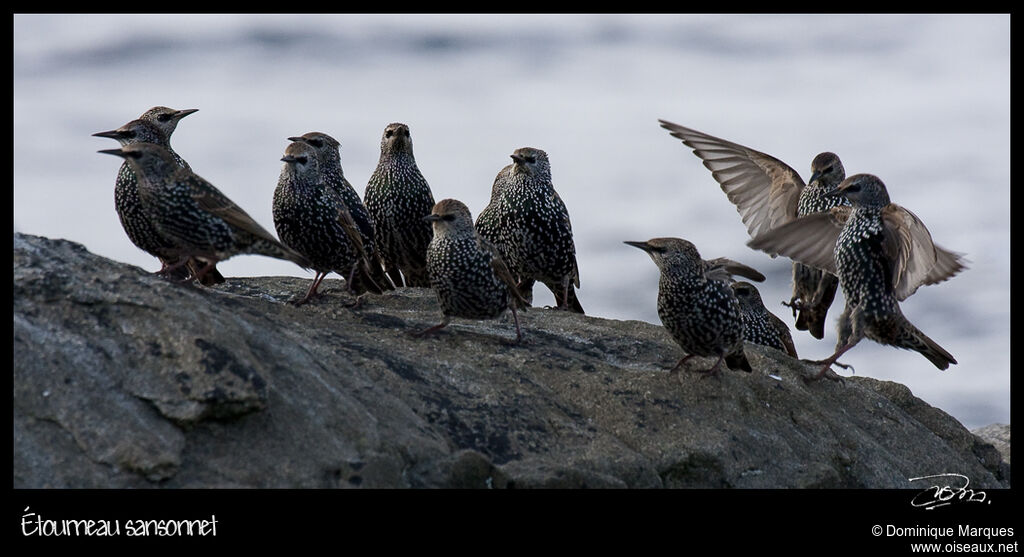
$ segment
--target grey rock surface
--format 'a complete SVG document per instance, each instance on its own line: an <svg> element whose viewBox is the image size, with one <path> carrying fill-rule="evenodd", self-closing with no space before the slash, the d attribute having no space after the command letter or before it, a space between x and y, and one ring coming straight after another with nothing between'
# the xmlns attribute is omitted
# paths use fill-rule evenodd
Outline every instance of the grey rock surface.
<svg viewBox="0 0 1024 557"><path fill-rule="evenodd" d="M431 290L410 287L366 298L355 308L340 279L325 279L321 298L298 308L287 302L303 295L310 279L287 277L231 278L214 288L170 283L139 268L98 257L74 242L14 234L14 484L15 488L235 487L272 488L580 488L918 488L909 478L954 470L969 476L973 488L1009 487L1011 469L995 447L970 432L949 415L917 399L902 385L859 376L805 385L801 378L816 369L769 348L746 345L754 373L726 371L718 378L666 373L682 354L663 327L641 322L612 320L539 308L520 313L525 342L515 345L511 318L480 322L457 320L434 336L417 340L408 333L440 322L441 315ZM697 366L708 367L713 361L698 357Z"/></svg>
<svg viewBox="0 0 1024 557"><path fill-rule="evenodd" d="M1008 424L990 424L971 431L985 441L992 444L1000 453L1004 461L1008 464L1011 462L1011 426Z"/></svg>

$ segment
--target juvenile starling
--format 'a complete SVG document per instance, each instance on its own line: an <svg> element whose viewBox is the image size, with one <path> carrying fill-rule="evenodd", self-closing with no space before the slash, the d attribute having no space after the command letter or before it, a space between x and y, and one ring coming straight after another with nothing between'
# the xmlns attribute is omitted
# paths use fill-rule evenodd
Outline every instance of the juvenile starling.
<svg viewBox="0 0 1024 557"><path fill-rule="evenodd" d="M301 136L289 137L289 141L306 143L313 148L317 156L320 174L328 187L333 188L342 201L358 228L370 270L370 274L375 284L381 288L389 290L395 288L384 271L376 243L373 221L355 189L344 176L340 154L340 143L328 134L320 132L308 132ZM367 290L367 286L356 286L357 291ZM356 275L356 281L361 280L363 273Z"/></svg>
<svg viewBox="0 0 1024 557"><path fill-rule="evenodd" d="M836 205L849 205L843 197L824 195L834 190L845 177L845 171L839 157L830 152L819 153L811 162L812 175L806 186L795 170L776 158L750 148L663 120L659 120L662 126L694 151L736 207L752 238L805 215L827 211ZM838 284L834 275L793 262L793 296L787 305L793 309L797 330L807 330L816 338L823 339L826 314L833 301Z"/></svg>
<svg viewBox="0 0 1024 557"><path fill-rule="evenodd" d="M326 184L320 171L316 150L306 143L294 142L288 146L282 159L284 163L273 199L273 216L275 227L281 242L307 258L317 275L307 293L297 304L302 305L316 295L319 284L328 273L334 270L346 278L349 291L359 294L369 290L379 293L383 290L367 277L369 267L359 231L344 202L334 189Z"/></svg>
<svg viewBox="0 0 1024 557"><path fill-rule="evenodd" d="M257 254L291 261L308 270L313 265L303 256L281 244L238 206L211 184L191 171L179 166L166 148L150 143L136 143L116 149L98 151L121 157L128 161L139 180L138 189L141 206L159 234L173 244L167 253L177 261L168 269L183 265L191 258L198 258L208 262L193 278L201 280L218 262L239 254Z"/></svg>
<svg viewBox="0 0 1024 557"><path fill-rule="evenodd" d="M470 211L462 202L452 199L446 199L436 203L430 215L423 218L433 226L433 237L427 249L427 266L431 286L435 291L444 316L444 322L416 334L424 335L440 329L447 325L452 317L475 319L493 319L502 315L506 309L511 309L516 328L517 342L522 338L515 306L520 302L515 295L515 281L497 249L476 232Z"/></svg>
<svg viewBox="0 0 1024 557"><path fill-rule="evenodd" d="M693 356L718 357L714 365L703 373L717 374L723 359L730 369L752 370L743 350L744 329L739 302L729 285L731 275L735 274L756 280L763 280L763 276L747 266L722 258L704 262L693 243L679 238L656 238L643 242L626 241L625 243L646 251L661 271L657 306L659 316L664 326L688 355L682 358L670 372L675 373L681 365Z"/></svg>
<svg viewBox="0 0 1024 557"><path fill-rule="evenodd" d="M788 326L765 307L758 291L753 284L743 281L731 283L731 287L739 303L744 331L744 341L781 350L794 358L798 357Z"/></svg>
<svg viewBox="0 0 1024 557"><path fill-rule="evenodd" d="M128 162L121 165L115 184L115 208L123 228L132 243L161 261L161 270L157 273L165 273L172 262L166 254L166 249L170 244L160 236L142 210L138 198L138 181ZM188 169L189 165L170 147L170 138L180 120L198 109L176 110L160 106L148 110L138 119L131 121L117 129L93 134L93 136L116 139L122 146L140 142L148 142L163 146L169 151L180 166ZM191 259L186 266L169 273L175 278L184 278L196 272L203 264ZM223 283L225 279L214 267L201 279L204 285Z"/></svg>
<svg viewBox="0 0 1024 557"><path fill-rule="evenodd" d="M532 291L535 280L544 283L552 292L558 309L584 313L574 290L581 285L569 215L565 205L553 187L548 155L540 149L525 147L516 150L511 156L513 163L505 167L499 172L493 185L490 203L478 216L476 226L481 235L497 247L517 279L520 296L527 301L532 301Z"/></svg>
<svg viewBox="0 0 1024 557"><path fill-rule="evenodd" d="M879 343L917 351L942 370L957 362L952 356L910 323L901 312L899 302L913 294L919 287L947 280L966 267L960 255L936 246L923 222L909 210L890 202L886 187L876 176L859 174L847 178L832 195L844 195L853 205L836 207L827 212L805 216L751 240L748 245L771 254L783 255L838 276L847 305L839 319L837 349L833 355L821 362L825 364L815 379L820 379L840 356L866 337Z"/></svg>
<svg viewBox="0 0 1024 557"><path fill-rule="evenodd" d="M431 223L423 220L424 216L430 214L434 204L434 198L427 182L417 167L413 153L411 136L407 125L400 123L392 123L385 128L381 143L381 155L377 166L370 178L365 191L365 205L374 224L376 245L388 274L396 286L429 287L430 283L426 267L426 251L432 235Z"/></svg>

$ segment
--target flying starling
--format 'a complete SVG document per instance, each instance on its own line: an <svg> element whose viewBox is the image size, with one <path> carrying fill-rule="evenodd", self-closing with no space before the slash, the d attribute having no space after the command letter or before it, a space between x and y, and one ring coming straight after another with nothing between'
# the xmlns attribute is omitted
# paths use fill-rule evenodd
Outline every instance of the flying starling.
<svg viewBox="0 0 1024 557"><path fill-rule="evenodd" d="M320 174L327 186L333 189L340 198L359 231L370 269L370 274L375 284L381 288L389 290L395 288L384 271L376 244L373 220L355 189L344 176L340 154L340 143L328 134L320 132L309 132L300 136L288 137L289 141L306 143L313 148L317 156ZM367 286L356 286L357 291L366 290ZM354 279L361 280L363 274L359 272Z"/></svg>
<svg viewBox="0 0 1024 557"><path fill-rule="evenodd" d="M132 243L161 261L161 270L157 273L164 274L173 261L167 256L168 241L161 237L140 207L137 188L138 180L128 163L124 162L120 168L115 184L115 208L123 228ZM160 106L147 110L139 119L131 121L117 129L93 134L93 136L116 139L122 146L140 142L148 142L163 146L169 151L180 166L189 169L189 165L170 147L170 138L180 120L198 109L176 110ZM183 279L196 272L204 263L191 259L187 265L170 272L172 278ZM223 283L225 279L214 267L202 279L202 284L209 285Z"/></svg>
<svg viewBox="0 0 1024 557"><path fill-rule="evenodd" d="M794 358L798 357L788 326L779 318L765 308L759 292L753 284L743 281L731 283L732 289L739 303L744 331L744 341L781 350Z"/></svg>
<svg viewBox="0 0 1024 557"><path fill-rule="evenodd" d="M503 168L498 174L493 185L490 203L478 216L476 226L481 235L498 248L518 282L518 290L522 298L531 302L534 283L539 280L552 291L558 309L584 313L574 290L581 285L569 215L565 205L553 187L548 155L540 149L525 147L516 150L511 156L513 163Z"/></svg>
<svg viewBox="0 0 1024 557"><path fill-rule="evenodd" d="M169 269L186 264L190 258L198 258L207 262L192 278L201 280L218 262L239 254L255 254L289 260L308 270L312 265L306 258L280 243L238 206L211 184L188 169L180 167L167 149L151 143L136 143L116 149L98 151L121 157L128 161L139 180L138 189L141 206L159 234L172 244L168 254L176 261Z"/></svg>
<svg viewBox="0 0 1024 557"><path fill-rule="evenodd" d="M446 326L452 317L475 319L493 319L503 315L506 309L511 309L516 328L517 342L522 338L515 306L525 307L525 302L516 297L515 281L498 250L476 231L470 211L461 201L446 199L437 203L425 220L433 225L433 237L427 249L427 266L431 286L435 291L444 316L442 323L416 334L420 336L434 332Z"/></svg>
<svg viewBox="0 0 1024 557"><path fill-rule="evenodd" d="M849 205L841 196L824 195L834 190L845 177L845 171L838 156L830 152L822 152L812 160L810 180L806 185L794 169L774 157L738 144L660 119L661 126L693 149L737 209L752 238L792 221L801 216L827 211L836 205ZM793 268L793 294L788 306L792 307L797 330L807 330L816 338L823 339L826 314L834 299L838 284L835 276L794 261Z"/></svg>
<svg viewBox="0 0 1024 557"><path fill-rule="evenodd" d="M434 198L427 182L417 167L413 153L411 136L407 125L400 123L392 123L385 128L381 143L381 154L377 167L370 178L365 191L365 205L374 224L376 245L388 274L396 286L430 287L426 266L426 251L432 235L431 223L423 220L424 216L430 214L434 204Z"/></svg>
<svg viewBox="0 0 1024 557"><path fill-rule="evenodd" d="M733 274L756 280L764 280L763 275L746 266L724 258L705 261L691 242L676 238L656 238L643 242L626 241L625 243L646 251L661 271L657 305L659 317L665 327L687 354L670 370L673 374L692 356L719 357L714 365L703 373L717 374L723 360L730 369L752 370L743 350L744 329L739 302L729 285Z"/></svg>
<svg viewBox="0 0 1024 557"><path fill-rule="evenodd" d="M275 227L281 242L309 260L316 274L307 294L296 303L301 305L317 295L317 288L327 274L334 270L346 278L349 291L360 294L368 290L380 293L384 290L367 277L369 266L359 230L342 199L335 190L326 184L320 171L317 153L313 146L301 142L292 142L281 159L284 163L273 199L273 216Z"/></svg>
<svg viewBox="0 0 1024 557"><path fill-rule="evenodd" d="M948 280L966 267L962 256L936 246L922 221L910 211L891 202L884 184L875 175L859 174L847 178L832 195L845 196L853 205L836 207L827 212L805 216L751 240L747 245L771 254L782 255L838 276L847 305L839 319L837 349L833 355L822 361L824 365L815 379L820 379L840 356L866 337L879 343L917 351L941 370L956 362L952 356L910 323L901 312L899 302L913 294L919 287Z"/></svg>

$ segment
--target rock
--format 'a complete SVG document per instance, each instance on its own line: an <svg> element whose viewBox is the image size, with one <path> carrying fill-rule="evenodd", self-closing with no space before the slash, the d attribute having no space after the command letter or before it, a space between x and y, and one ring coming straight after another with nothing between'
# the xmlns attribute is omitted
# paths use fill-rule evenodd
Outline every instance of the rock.
<svg viewBox="0 0 1024 557"><path fill-rule="evenodd" d="M1011 441L1010 436L1010 424L991 424L971 431L984 441L993 445L999 452L1006 464L1010 464L1010 457L1011 453L1010 446Z"/></svg>
<svg viewBox="0 0 1024 557"><path fill-rule="evenodd" d="M341 279L324 280L321 297L299 308L287 302L304 294L310 279L289 277L231 278L214 288L171 283L141 269L99 257L73 242L14 234L14 487L19 488L217 487L294 488L581 488L733 487L742 488L915 488L909 478L950 471L968 474L973 488L1009 487L1009 466L996 451L945 413L917 399L903 385L860 377L804 384L800 377L815 370L773 349L746 345L754 374L727 371L712 380L684 372L674 380L667 372L682 354L663 327L636 321L619 321L539 308L520 313L525 340L517 346L510 316L494 321L457 320L435 335L418 340L407 333L438 323L441 315L430 289L406 288L366 298L355 309Z"/></svg>

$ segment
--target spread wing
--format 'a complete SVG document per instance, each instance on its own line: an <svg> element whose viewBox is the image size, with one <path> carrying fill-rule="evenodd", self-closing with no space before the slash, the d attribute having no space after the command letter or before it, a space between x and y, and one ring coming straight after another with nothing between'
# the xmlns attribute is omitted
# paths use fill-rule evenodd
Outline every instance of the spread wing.
<svg viewBox="0 0 1024 557"><path fill-rule="evenodd" d="M804 216L754 238L747 243L749 247L763 251L771 255L781 255L832 274L836 274L834 251L839 234L851 211L850 206L838 206L826 212Z"/></svg>
<svg viewBox="0 0 1024 557"><path fill-rule="evenodd" d="M938 283L950 278L966 268L966 263L961 254L948 251L934 244L930 234L922 221L912 212L896 204L889 204L882 212L885 234L883 243L886 254L893 263L893 286L895 295L902 301L914 293L920 286Z"/></svg>
<svg viewBox="0 0 1024 557"><path fill-rule="evenodd" d="M731 202L735 205L751 237L755 238L796 218L799 196L805 184L796 171L785 163L767 154L664 120L659 120L662 127L670 131L672 136L679 138L701 158Z"/></svg>
<svg viewBox="0 0 1024 557"><path fill-rule="evenodd" d="M763 282L766 278L763 274L748 266L727 258L718 258L705 261L705 276L709 279L722 281L728 284L733 282L733 276L741 276L757 282Z"/></svg>

